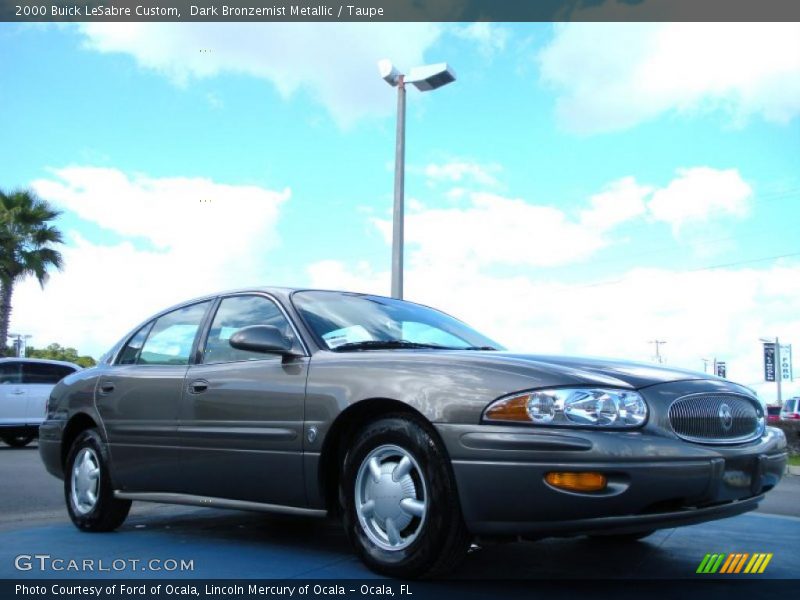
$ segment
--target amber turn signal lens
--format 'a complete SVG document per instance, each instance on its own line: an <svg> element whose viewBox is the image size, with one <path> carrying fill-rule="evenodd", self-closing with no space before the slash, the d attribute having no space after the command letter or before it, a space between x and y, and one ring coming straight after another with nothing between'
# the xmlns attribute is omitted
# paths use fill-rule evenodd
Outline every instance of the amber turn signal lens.
<svg viewBox="0 0 800 600"><path fill-rule="evenodd" d="M554 487L571 491L588 492L595 492L604 490L607 484L607 480L606 476L600 473L592 472L551 472L546 474L545 479L548 483Z"/></svg>
<svg viewBox="0 0 800 600"><path fill-rule="evenodd" d="M488 410L485 415L488 419L500 421L512 421L531 422L527 410L527 403L530 397L529 395L523 395L501 401L497 403Z"/></svg>

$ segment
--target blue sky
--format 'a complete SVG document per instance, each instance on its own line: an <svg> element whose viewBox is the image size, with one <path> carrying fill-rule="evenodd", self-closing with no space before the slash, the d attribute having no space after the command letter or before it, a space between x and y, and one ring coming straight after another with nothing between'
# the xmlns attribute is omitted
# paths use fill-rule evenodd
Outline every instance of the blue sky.
<svg viewBox="0 0 800 600"><path fill-rule="evenodd" d="M429 94L409 89L406 193L408 203L407 298L443 307L512 347L534 351L612 355L649 360L649 339L664 338L669 362L701 369L700 358L716 355L728 361L732 377L750 385L759 382L758 335L779 335L800 345L800 256L750 262L754 259L800 253L800 51L797 25L309 24L234 25L168 24L0 25L0 122L5 140L0 179L3 188L30 186L65 211L61 223L69 238L67 268L42 292L30 281L18 287L14 327L33 333L35 346L58 340L96 355L151 311L206 291L252 284L315 285L389 292L390 247L386 234L391 207L395 95L378 77L375 62L388 55L402 68L447 60L457 70L458 82Z"/></svg>

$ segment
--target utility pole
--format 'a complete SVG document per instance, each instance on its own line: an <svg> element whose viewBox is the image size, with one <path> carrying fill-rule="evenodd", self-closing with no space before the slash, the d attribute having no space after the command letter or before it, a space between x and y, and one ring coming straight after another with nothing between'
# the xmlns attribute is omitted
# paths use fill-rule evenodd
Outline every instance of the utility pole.
<svg viewBox="0 0 800 600"><path fill-rule="evenodd" d="M662 356L660 352L660 346L667 343L666 341L657 339L649 342L650 344L654 344L655 348L655 361L661 364L664 362Z"/></svg>

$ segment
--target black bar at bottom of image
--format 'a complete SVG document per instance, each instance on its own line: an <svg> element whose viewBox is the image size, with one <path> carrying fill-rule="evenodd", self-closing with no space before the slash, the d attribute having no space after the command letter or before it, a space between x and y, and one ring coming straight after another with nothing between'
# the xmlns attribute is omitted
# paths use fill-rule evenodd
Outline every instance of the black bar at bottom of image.
<svg viewBox="0 0 800 600"><path fill-rule="evenodd" d="M797 592L798 579L701 578L693 579L646 579L592 580L587 579L529 580L486 580L432 581L366 580L184 580L125 580L103 579L65 580L49 579L34 580L8 579L0 580L0 598L51 600L115 599L124 600L139 599L156 600L200 598L206 600L300 600L307 598L349 600L383 599L412 600L451 600L534 598L558 599L587 598L604 598L640 600L659 598L701 599L718 598L732 599L777 598Z"/></svg>

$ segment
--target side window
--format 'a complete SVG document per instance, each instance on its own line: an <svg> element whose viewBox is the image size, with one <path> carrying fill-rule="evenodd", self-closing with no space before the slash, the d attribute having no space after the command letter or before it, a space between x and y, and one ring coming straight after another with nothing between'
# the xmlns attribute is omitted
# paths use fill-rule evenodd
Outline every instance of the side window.
<svg viewBox="0 0 800 600"><path fill-rule="evenodd" d="M48 384L53 385L57 383L66 376L71 374L76 370L68 366L43 363L23 363L22 370L22 383L27 384Z"/></svg>
<svg viewBox="0 0 800 600"><path fill-rule="evenodd" d="M0 385L5 384L19 384L21 381L21 362L4 362L0 364Z"/></svg>
<svg viewBox="0 0 800 600"><path fill-rule="evenodd" d="M140 329L127 343L118 356L116 364L123 365L136 364L140 352L153 323L151 322Z"/></svg>
<svg viewBox="0 0 800 600"><path fill-rule="evenodd" d="M179 309L162 316L155 321L138 357L137 364L184 365L188 364L194 340L204 315L211 302L208 301Z"/></svg>
<svg viewBox="0 0 800 600"><path fill-rule="evenodd" d="M269 325L277 327L284 335L290 338L294 338L289 322L274 302L262 296L234 296L222 300L212 323L203 355L203 363L231 362L253 360L281 360L278 355L260 353L238 350L230 346L229 341L232 334L244 327L254 325Z"/></svg>

